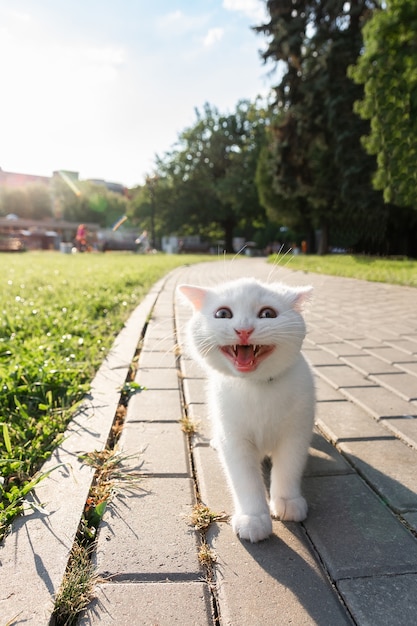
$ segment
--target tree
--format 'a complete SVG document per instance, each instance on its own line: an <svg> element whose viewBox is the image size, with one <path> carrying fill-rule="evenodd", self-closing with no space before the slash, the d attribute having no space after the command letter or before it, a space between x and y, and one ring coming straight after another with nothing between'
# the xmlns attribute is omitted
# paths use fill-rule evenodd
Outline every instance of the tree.
<svg viewBox="0 0 417 626"><path fill-rule="evenodd" d="M41 219L52 216L51 198L49 189L46 185L34 183L21 188L6 188L2 190L0 197L0 215L15 214L20 218L35 219Z"/></svg>
<svg viewBox="0 0 417 626"><path fill-rule="evenodd" d="M210 234L217 232L223 236L226 250L233 251L232 240L237 228L245 229L255 220L265 220L265 211L260 204L255 183L256 164L265 133L266 111L256 103L241 101L234 112L229 114L221 114L217 109L206 103L203 112L196 111L196 123L181 133L173 150L157 161L158 184L155 190L155 199L159 220L163 219L166 229L172 232Z"/></svg>
<svg viewBox="0 0 417 626"><path fill-rule="evenodd" d="M386 201L402 206L417 208L416 192L417 184L417 6L414 0L388 0L386 9L375 12L372 18L364 28L364 51L354 66L350 68L350 75L357 83L365 86L363 98L356 103L355 110L365 119L371 122L369 134L363 138L363 143L369 153L377 156L378 167L373 180L376 189L382 190Z"/></svg>
<svg viewBox="0 0 417 626"><path fill-rule="evenodd" d="M129 200L121 194L110 191L103 185L96 184L88 181L74 181L72 187L60 177L55 176L52 181L51 185L55 217L75 222L88 222L97 223L103 227L107 227L111 226L128 211Z"/></svg>
<svg viewBox="0 0 417 626"><path fill-rule="evenodd" d="M382 238L385 232L386 214L381 197L371 188L370 177L376 163L362 148L360 139L367 129L367 124L353 113L353 104L361 94L361 88L347 77L347 69L356 59L362 47L361 26L378 3L372 0L290 0L269 0L267 4L271 18L268 23L255 29L268 37L268 46L263 55L264 59L276 61L283 71L281 81L275 88L278 113L271 127L268 150L258 171L258 180L261 187L269 180L276 198L276 210L288 216L292 211L309 229L318 228L322 231L319 252L326 253L330 237L343 236L345 245L351 245L363 239Z"/></svg>

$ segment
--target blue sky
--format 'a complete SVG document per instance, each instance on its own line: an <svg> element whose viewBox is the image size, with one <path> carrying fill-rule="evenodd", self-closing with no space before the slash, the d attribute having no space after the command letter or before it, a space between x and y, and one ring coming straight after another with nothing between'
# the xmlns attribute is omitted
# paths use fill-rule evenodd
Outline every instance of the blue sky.
<svg viewBox="0 0 417 626"><path fill-rule="evenodd" d="M3 170L48 175L55 169L77 170L82 178L104 178L131 186L143 182L144 175L152 173L156 153L162 155L172 147L181 131L195 122L195 108L201 109L206 101L223 112L232 111L239 100L267 94L277 78L269 75L271 67L263 65L259 52L265 45L263 37L255 34L249 27L263 22L264 16L264 0L71 0L0 0L0 74L2 82L2 95L0 101L0 166Z"/></svg>

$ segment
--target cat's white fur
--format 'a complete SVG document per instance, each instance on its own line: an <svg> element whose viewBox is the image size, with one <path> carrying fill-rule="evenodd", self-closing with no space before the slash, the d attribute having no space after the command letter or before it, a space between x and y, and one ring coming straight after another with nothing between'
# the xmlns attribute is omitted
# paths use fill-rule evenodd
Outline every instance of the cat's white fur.
<svg viewBox="0 0 417 626"><path fill-rule="evenodd" d="M181 284L178 289L193 306L194 313L188 325L188 345L190 353L208 373L208 403L214 430L213 444L219 452L233 496L235 509L232 519L233 529L241 538L256 542L267 538L272 532L271 515L282 520L302 521L307 515L307 504L300 491L300 483L307 456L313 428L315 399L313 379L309 366L300 351L305 334L305 324L300 312L304 301L309 295L311 287L291 288L278 283L264 284L250 278L242 278L211 289ZM234 357L235 353L226 354L219 347L236 345L242 341L246 344L275 346L273 350L259 361L245 357L245 347L242 357ZM261 471L261 461L267 454L272 460L270 495L269 505Z"/></svg>

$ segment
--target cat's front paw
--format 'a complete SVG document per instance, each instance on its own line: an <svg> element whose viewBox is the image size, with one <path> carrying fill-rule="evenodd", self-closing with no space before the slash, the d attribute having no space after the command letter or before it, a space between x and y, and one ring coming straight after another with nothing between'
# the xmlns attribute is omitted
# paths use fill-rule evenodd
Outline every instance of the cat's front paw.
<svg viewBox="0 0 417 626"><path fill-rule="evenodd" d="M269 514L262 514L258 516L241 514L237 514L232 517L232 527L234 531L241 539L248 540L254 543L258 542L267 538L272 534L272 522Z"/></svg>
<svg viewBox="0 0 417 626"><path fill-rule="evenodd" d="M304 520L307 515L308 508L306 500L300 495L299 497L291 499L277 498L270 501L270 508L272 516L284 521L294 521L298 522Z"/></svg>

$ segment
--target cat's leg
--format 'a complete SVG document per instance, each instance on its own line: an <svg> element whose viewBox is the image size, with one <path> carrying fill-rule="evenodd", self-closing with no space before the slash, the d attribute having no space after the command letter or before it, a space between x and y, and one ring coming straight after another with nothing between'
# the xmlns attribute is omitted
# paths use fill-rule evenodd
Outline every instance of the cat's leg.
<svg viewBox="0 0 417 626"><path fill-rule="evenodd" d="M283 521L301 521L306 518L308 507L305 498L301 495L300 484L307 457L310 440L309 432L298 436L293 435L286 438L272 454L271 482L270 491L270 511L273 516Z"/></svg>
<svg viewBox="0 0 417 626"><path fill-rule="evenodd" d="M243 441L230 441L226 443L217 441L220 454L227 478L233 495L235 510L231 520L234 532L242 539L257 542L267 538L272 532L272 523L261 472L259 454L250 443Z"/></svg>

